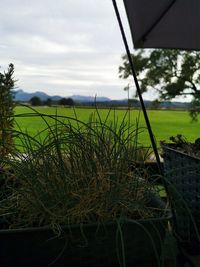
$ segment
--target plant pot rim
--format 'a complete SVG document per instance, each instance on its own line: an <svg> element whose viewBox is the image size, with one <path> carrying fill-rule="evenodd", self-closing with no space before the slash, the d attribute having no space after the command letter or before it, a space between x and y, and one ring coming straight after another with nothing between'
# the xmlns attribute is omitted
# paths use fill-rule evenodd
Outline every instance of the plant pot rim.
<svg viewBox="0 0 200 267"><path fill-rule="evenodd" d="M103 226L106 225L113 225L117 223L121 224L125 223L132 224L138 224L136 225L143 224L147 224L150 222L154 223L159 222L165 221L167 220L171 220L172 216L170 212L167 212L169 213L163 216L154 218L155 217L144 219L138 219L120 218L112 221L102 222L104 223L98 222L84 224L80 224L64 225L61 226L61 230L70 229L82 228L83 226L84 228L91 227L97 227L101 225ZM47 231L51 230L53 231L52 227L49 225L45 225L47 226L35 227L18 228L8 229L0 229L0 234L15 233L34 232L43 231Z"/></svg>
<svg viewBox="0 0 200 267"><path fill-rule="evenodd" d="M187 154L187 153L182 151L178 149L177 150L177 145L172 143L164 143L166 144L162 144L161 147L165 149L167 149L173 152L181 154L186 157L191 158L198 160L200 160L200 157L198 157L194 155Z"/></svg>

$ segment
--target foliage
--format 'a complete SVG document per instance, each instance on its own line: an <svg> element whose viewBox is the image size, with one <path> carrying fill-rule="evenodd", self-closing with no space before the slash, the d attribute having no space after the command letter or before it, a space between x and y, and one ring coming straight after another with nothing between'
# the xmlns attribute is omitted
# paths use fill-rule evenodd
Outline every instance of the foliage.
<svg viewBox="0 0 200 267"><path fill-rule="evenodd" d="M200 71L199 73L200 65L200 53L196 51L185 51L177 50L159 49L154 50L150 50L146 53L144 50L140 50L132 56L133 61L138 75L141 88L142 92L145 92L150 89L156 89L159 93L160 98L165 100L169 100L174 98L177 96L183 96L181 97L192 96L193 101L200 100ZM122 64L119 68L119 76L124 79L128 79L131 74L131 71L127 56L126 55L122 57ZM195 105L196 102L193 102L193 109L191 113L195 119L197 114L200 110L199 105Z"/></svg>
<svg viewBox="0 0 200 267"><path fill-rule="evenodd" d="M59 105L68 106L66 105L70 106L73 106L74 104L74 102L72 98L61 98L59 101Z"/></svg>
<svg viewBox="0 0 200 267"><path fill-rule="evenodd" d="M156 99L152 101L151 104L151 109L158 109L160 105L160 101L157 99Z"/></svg>
<svg viewBox="0 0 200 267"><path fill-rule="evenodd" d="M44 100L44 105L46 105L50 107L52 106L52 102L53 102L51 98L48 98L45 102Z"/></svg>
<svg viewBox="0 0 200 267"><path fill-rule="evenodd" d="M7 72L1 73L0 74L0 157L2 157L6 155L11 152L13 144L13 138L12 134L13 122L14 109L13 94L12 90L14 87L14 82L15 84L13 77L14 69L14 65L10 64L8 69Z"/></svg>
<svg viewBox="0 0 200 267"><path fill-rule="evenodd" d="M198 99L193 99L191 102L191 106L189 112L193 122L197 122L198 121L198 117L200 110L200 98Z"/></svg>
<svg viewBox="0 0 200 267"><path fill-rule="evenodd" d="M98 113L91 116L90 120L86 123L70 117L49 116L42 114L30 113L29 116L40 116L46 123L48 135L44 138L40 137L40 133L34 137L15 129L15 134L22 140L20 145L5 162L14 172L14 187L10 186L11 192L1 201L0 210L0 217L13 228L30 226L51 224L53 227L65 224L97 222L105 222L122 216L136 219L154 217L160 215L159 209L149 204L155 187L144 175L144 170L137 167L136 163L140 148L136 143L141 130L137 125L131 126L127 124L126 115L119 126L117 117L113 122L109 123L109 113L104 123ZM50 117L55 122L50 125L46 119Z"/></svg>
<svg viewBox="0 0 200 267"><path fill-rule="evenodd" d="M30 100L31 105L34 106L40 106L42 102L41 101L40 97L36 96L33 96Z"/></svg>

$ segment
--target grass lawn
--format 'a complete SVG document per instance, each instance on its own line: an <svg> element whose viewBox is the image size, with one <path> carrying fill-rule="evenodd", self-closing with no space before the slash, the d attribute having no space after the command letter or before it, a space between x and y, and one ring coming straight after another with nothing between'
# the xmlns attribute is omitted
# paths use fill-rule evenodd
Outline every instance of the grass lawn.
<svg viewBox="0 0 200 267"><path fill-rule="evenodd" d="M181 134L186 137L189 141L193 141L200 136L200 121L196 123L191 123L191 119L187 111L152 110L148 110L148 114L152 128L154 134L158 145L159 145L160 140L168 140L170 136L174 136L178 134ZM95 109L89 108L75 108L75 113L73 108L51 107L38 107L34 109L42 114L53 115L66 116L75 118L76 117L81 121L87 122L92 113L95 114ZM47 126L40 116L34 117L27 114L35 112L26 107L16 107L15 112L16 115L22 114L26 114L28 117L17 117L16 120L20 127L23 131L27 131L33 135L42 130ZM136 110L132 110L126 117L127 122L130 116L131 123L136 125L137 121L139 121L139 127L141 127L140 142L144 145L150 144L149 138L142 112ZM122 121L126 113L126 110L111 110L108 120L109 122L118 120L118 124ZM108 109L99 109L99 113L102 121L106 119L109 111ZM47 118L48 123L53 123L54 120Z"/></svg>

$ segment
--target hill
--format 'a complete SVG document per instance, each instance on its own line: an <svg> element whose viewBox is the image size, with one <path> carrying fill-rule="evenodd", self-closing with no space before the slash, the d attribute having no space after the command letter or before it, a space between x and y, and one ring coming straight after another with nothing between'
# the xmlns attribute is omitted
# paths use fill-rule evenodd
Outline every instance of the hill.
<svg viewBox="0 0 200 267"><path fill-rule="evenodd" d="M61 97L59 96L50 96L47 94L43 92L39 91L38 91L31 93L26 92L20 89L20 90L15 91L14 93L15 97L15 101L24 102L28 102L32 97L37 96L43 101L45 101L49 98L50 98L55 101L57 101L61 99Z"/></svg>
<svg viewBox="0 0 200 267"><path fill-rule="evenodd" d="M32 97L37 96L43 101L45 101L49 98L53 99L51 100L54 101L59 101L59 100L64 97L56 95L52 96L40 91L38 91L31 93L26 92L21 89L14 91L15 97L15 101L22 102L28 102ZM87 102L93 102L95 101L95 97L87 96L75 95L71 95L73 96L66 96L66 98L71 98L76 102L84 103ZM97 96L96 101L101 102L109 102L110 100L109 98L105 97L98 97Z"/></svg>
<svg viewBox="0 0 200 267"><path fill-rule="evenodd" d="M116 100L112 100L106 97L97 97L87 96L77 95L74 95L70 96L66 96L66 98L70 98L69 97L73 99L75 103L79 103L85 105L95 105L95 103L98 103L98 105L107 106L125 106L129 105L127 99ZM15 96L15 101L22 102L28 102L33 96L37 96L42 100L40 101L45 101L49 98L56 102L63 98L62 96L56 95L52 96L45 93L46 92L37 91L32 93L24 92L26 91L20 89L14 92ZM191 103L183 102L164 101L160 102L157 108L160 109L188 109L190 104ZM140 104L138 100L134 100L132 101L131 102L131 106L134 107L139 108ZM152 103L152 101L146 100L144 100L145 106L148 108L153 108Z"/></svg>

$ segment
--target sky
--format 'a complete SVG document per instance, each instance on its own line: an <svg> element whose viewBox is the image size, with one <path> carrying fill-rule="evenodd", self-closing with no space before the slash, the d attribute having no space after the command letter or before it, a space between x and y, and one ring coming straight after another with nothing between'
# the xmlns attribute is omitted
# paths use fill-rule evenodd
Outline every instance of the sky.
<svg viewBox="0 0 200 267"><path fill-rule="evenodd" d="M118 68L121 63L121 57L125 52L124 46L111 0L8 0L1 1L0 34L0 60L1 72L8 68L9 63L13 63L15 67L16 88L24 90L28 92L43 91L51 95L60 95L65 97L75 95L96 96L104 96L114 99L120 99L127 98L127 93L122 89L127 85L127 81L119 79L118 74ZM125 28L131 49L133 47L122 0L117 0L119 8ZM143 97L149 99L156 98L155 94L152 92ZM129 93L133 95L134 91Z"/></svg>

